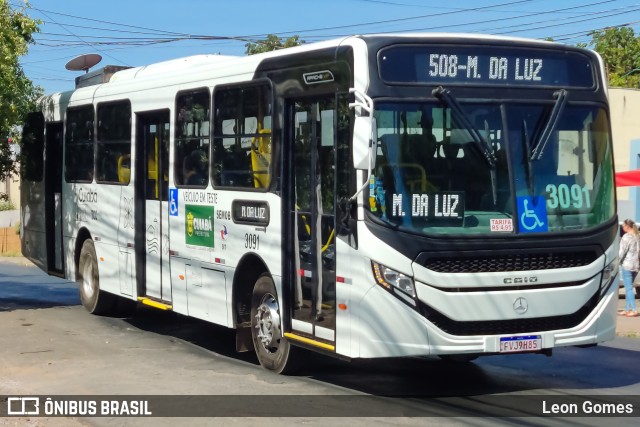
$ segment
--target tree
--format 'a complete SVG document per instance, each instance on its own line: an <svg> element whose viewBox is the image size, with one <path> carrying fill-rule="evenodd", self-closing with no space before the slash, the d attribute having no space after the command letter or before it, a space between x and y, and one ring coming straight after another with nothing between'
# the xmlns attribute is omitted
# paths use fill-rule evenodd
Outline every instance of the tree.
<svg viewBox="0 0 640 427"><path fill-rule="evenodd" d="M300 40L298 35L295 35L286 39L283 44L282 38L270 33L265 40L259 40L254 43L252 42L245 44L246 49L245 54L250 55L267 52L300 45L304 43L304 41Z"/></svg>
<svg viewBox="0 0 640 427"><path fill-rule="evenodd" d="M589 45L602 56L607 72L610 86L640 88L640 36L636 36L633 29L628 27L619 27L600 30L596 30L589 33L592 38Z"/></svg>
<svg viewBox="0 0 640 427"><path fill-rule="evenodd" d="M17 139L16 128L23 120L27 112L33 109L36 99L41 95L42 91L39 87L35 87L31 81L26 77L18 59L27 53L29 44L34 42L32 35L38 31L40 22L29 17L26 13L27 3L22 7L14 10L6 0L0 0L0 180L5 180L13 173L17 172L15 159L8 147L8 138ZM0 194L0 198L6 198L6 194Z"/></svg>

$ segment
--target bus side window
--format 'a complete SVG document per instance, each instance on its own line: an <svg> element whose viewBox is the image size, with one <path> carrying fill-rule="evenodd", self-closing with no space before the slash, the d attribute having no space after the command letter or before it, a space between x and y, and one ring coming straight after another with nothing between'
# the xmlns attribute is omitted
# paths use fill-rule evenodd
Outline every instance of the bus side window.
<svg viewBox="0 0 640 427"><path fill-rule="evenodd" d="M65 161L64 168L66 182L90 182L93 180L94 168L94 110L93 105L88 105L84 106L67 109L65 141Z"/></svg>
<svg viewBox="0 0 640 427"><path fill-rule="evenodd" d="M209 179L209 152L210 96L208 88L198 89L198 90L179 93L176 100L177 107L175 133L175 147L173 151L174 161L174 181L177 186L185 186L203 188L207 186Z"/></svg>
<svg viewBox="0 0 640 427"><path fill-rule="evenodd" d="M21 176L23 180L35 182L39 182L43 180L44 162L44 115L40 112L29 113L26 119L23 129L21 163Z"/></svg>
<svg viewBox="0 0 640 427"><path fill-rule="evenodd" d="M253 82L245 86L218 87L214 93L214 158L213 179L214 185L252 189L268 189L271 182L270 170L271 164L271 121L272 107L270 86L266 84L257 84Z"/></svg>
<svg viewBox="0 0 640 427"><path fill-rule="evenodd" d="M98 122L96 147L97 151L96 163L97 182L111 184L128 184L130 180L130 160L124 161L130 159L131 147L131 108L129 100L98 104L97 111Z"/></svg>

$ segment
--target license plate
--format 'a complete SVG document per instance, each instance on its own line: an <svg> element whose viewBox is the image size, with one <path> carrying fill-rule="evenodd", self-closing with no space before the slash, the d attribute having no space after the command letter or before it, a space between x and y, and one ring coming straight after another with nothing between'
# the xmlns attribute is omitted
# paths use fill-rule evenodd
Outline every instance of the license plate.
<svg viewBox="0 0 640 427"><path fill-rule="evenodd" d="M541 344L541 336L537 335L538 336L524 336L502 337L500 339L500 353L524 352L540 350L542 348Z"/></svg>

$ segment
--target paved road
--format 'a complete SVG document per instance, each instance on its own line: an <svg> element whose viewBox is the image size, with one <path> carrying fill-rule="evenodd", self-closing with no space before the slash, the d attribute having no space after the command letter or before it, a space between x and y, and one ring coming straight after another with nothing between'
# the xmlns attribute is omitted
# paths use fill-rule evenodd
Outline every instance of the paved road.
<svg viewBox="0 0 640 427"><path fill-rule="evenodd" d="M620 337L608 344L590 349L559 348L550 359L540 355L501 356L487 357L466 365L447 364L432 358L344 362L316 357L306 358L308 366L296 377L276 376L260 368L252 353L237 354L232 331L181 316L143 308L131 318L92 317L80 306L74 284L42 274L37 268L21 265L19 259L13 263L0 263L0 395L31 394L54 395L238 395L238 402L250 408L266 401L259 396L284 395L274 413L281 414L288 406L294 410L306 401L299 396L344 396L344 401L363 395L405 395L393 404L407 412L456 417L481 414L483 409L476 402L493 395L511 396L542 394L576 395L640 395L640 339ZM480 425L513 424L511 419L465 418L350 418L347 423L355 425ZM209 425L344 425L345 420L313 417L281 418L234 418L187 419L188 424ZM32 418L31 425L146 425L166 425L183 424L184 419L85 418L73 420ZM527 418L519 420L531 425L567 425L567 419ZM587 425L602 425L598 418L578 418L571 421ZM607 424L636 425L637 419L617 418ZM26 420L0 419L0 425L22 425ZM331 414L335 403L314 399L327 407L326 413ZM538 414L536 409L523 407L519 415ZM443 400L443 396L462 396L462 400ZM494 406L502 400L489 401Z"/></svg>

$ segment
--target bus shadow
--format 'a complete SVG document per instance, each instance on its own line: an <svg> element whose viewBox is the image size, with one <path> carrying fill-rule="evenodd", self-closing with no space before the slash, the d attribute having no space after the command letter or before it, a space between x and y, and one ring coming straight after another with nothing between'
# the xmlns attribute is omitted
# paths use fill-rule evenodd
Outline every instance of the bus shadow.
<svg viewBox="0 0 640 427"><path fill-rule="evenodd" d="M640 384L639 352L604 346L584 349L572 347L556 349L552 357L534 354L482 357L468 363L444 361L437 357L360 360L349 362L324 360L320 366L306 368L301 374L320 381L374 395L422 397L455 396L471 396L520 392L538 393L538 390L571 390L586 394L591 390L623 388ZM622 390L619 394L634 394Z"/></svg>
<svg viewBox="0 0 640 427"><path fill-rule="evenodd" d="M308 378L362 393L381 396L431 397L452 396L471 396L520 392L530 392L535 393L539 390L571 390L587 393L591 390L622 388L640 383L640 364L636 363L640 352L605 346L588 348L571 347L555 349L553 357L533 354L482 357L468 363L443 361L437 357L372 359L357 359L346 361L306 351L301 356L303 363L295 375ZM176 314L163 312L139 305L134 315L123 320L139 329L169 336L189 342L205 350L261 368L253 351L239 354L235 349L235 331L199 320ZM629 338L615 338L619 340L634 340Z"/></svg>
<svg viewBox="0 0 640 427"><path fill-rule="evenodd" d="M235 330L220 326L198 319L187 317L174 312L165 312L138 304L135 312L129 317L122 318L132 326L142 330L173 337L193 344L205 350L227 357L259 366L257 358L253 352L237 353L235 345Z"/></svg>

